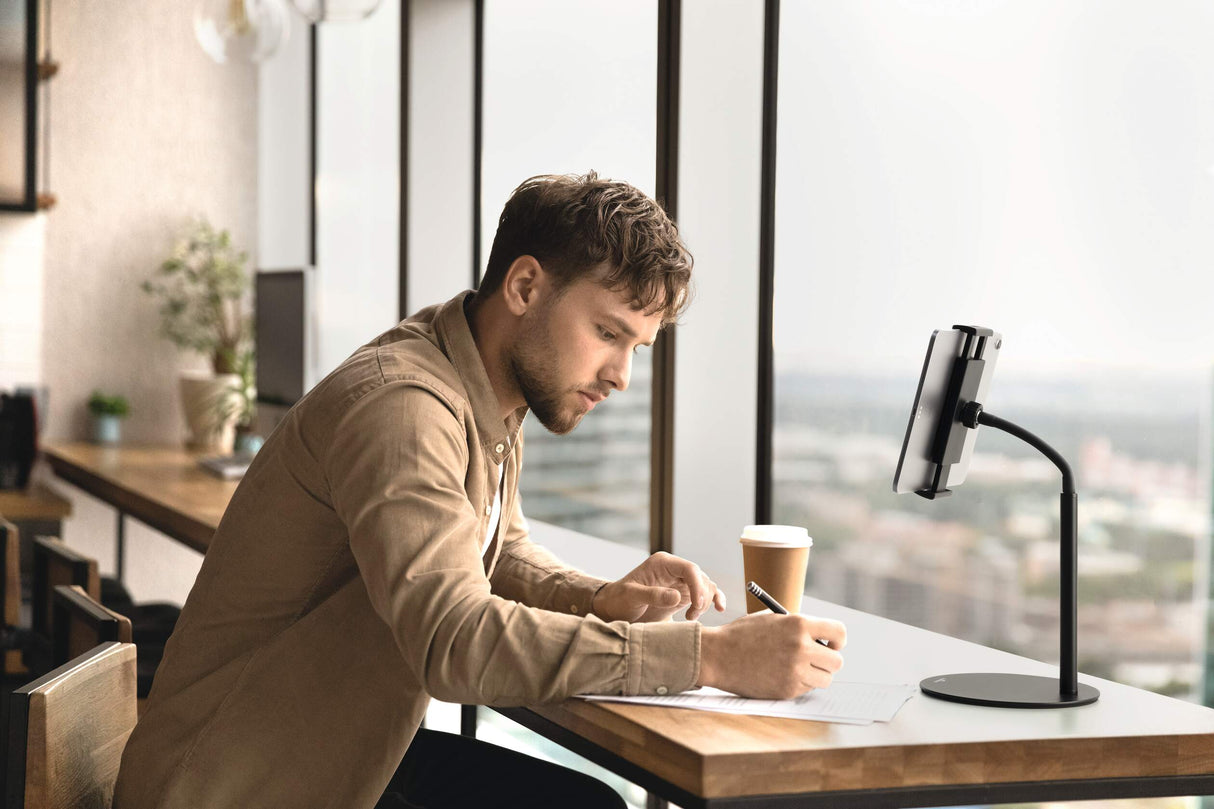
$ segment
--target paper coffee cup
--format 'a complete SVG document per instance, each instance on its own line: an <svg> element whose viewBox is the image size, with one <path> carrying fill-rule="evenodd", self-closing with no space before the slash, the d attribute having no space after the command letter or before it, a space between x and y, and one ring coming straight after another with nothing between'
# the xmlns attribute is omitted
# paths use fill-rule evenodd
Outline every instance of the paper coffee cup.
<svg viewBox="0 0 1214 809"><path fill-rule="evenodd" d="M812 542L806 529L798 526L776 525L750 525L743 530L740 541L742 545L745 580L755 582L791 613L799 613L801 601L804 592L808 561ZM746 596L747 612L752 613L766 609L765 605L748 592Z"/></svg>

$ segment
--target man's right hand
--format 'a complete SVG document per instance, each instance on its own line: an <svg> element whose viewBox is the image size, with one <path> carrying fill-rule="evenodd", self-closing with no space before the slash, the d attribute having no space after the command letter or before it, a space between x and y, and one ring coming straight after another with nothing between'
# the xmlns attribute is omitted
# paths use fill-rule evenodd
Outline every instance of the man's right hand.
<svg viewBox="0 0 1214 809"><path fill-rule="evenodd" d="M791 699L815 688L826 688L844 663L839 651L846 643L846 628L838 621L803 616L760 613L746 616L720 627L703 627L701 637L701 667L697 685L717 687L746 697L772 699ZM818 643L818 639L829 641L829 648Z"/></svg>

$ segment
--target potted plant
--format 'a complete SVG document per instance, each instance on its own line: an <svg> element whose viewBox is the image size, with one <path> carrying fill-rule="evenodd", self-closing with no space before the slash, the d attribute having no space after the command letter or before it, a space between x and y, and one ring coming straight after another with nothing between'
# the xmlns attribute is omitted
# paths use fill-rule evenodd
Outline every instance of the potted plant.
<svg viewBox="0 0 1214 809"><path fill-rule="evenodd" d="M193 221L151 278L143 282L142 289L159 302L160 334L180 347L205 355L210 361L211 371L203 374L183 372L181 380L182 399L190 434L186 446L203 451L230 452L239 412L239 391L244 389L239 369L246 356L251 364L251 318L247 304L251 283L245 268L248 253L233 247L228 230L217 230L203 218Z"/></svg>
<svg viewBox="0 0 1214 809"><path fill-rule="evenodd" d="M121 422L129 413L129 404L122 395L107 395L95 389L86 403L92 419L94 442L101 444L117 444L121 437Z"/></svg>
<svg viewBox="0 0 1214 809"><path fill-rule="evenodd" d="M232 389L234 395L228 404L228 416L235 415L235 435L234 452L249 455L256 454L264 440L255 433L256 409L255 362L252 350L244 350L238 358L236 372L239 381Z"/></svg>

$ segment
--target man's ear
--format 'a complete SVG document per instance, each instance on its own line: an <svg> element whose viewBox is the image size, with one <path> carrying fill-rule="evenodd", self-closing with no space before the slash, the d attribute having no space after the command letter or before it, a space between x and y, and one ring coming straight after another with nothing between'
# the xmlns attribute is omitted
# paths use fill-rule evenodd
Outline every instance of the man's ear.
<svg viewBox="0 0 1214 809"><path fill-rule="evenodd" d="M521 316L535 306L547 283L546 273L537 260L529 255L522 255L515 259L507 270L502 286L502 293L508 308L515 316Z"/></svg>

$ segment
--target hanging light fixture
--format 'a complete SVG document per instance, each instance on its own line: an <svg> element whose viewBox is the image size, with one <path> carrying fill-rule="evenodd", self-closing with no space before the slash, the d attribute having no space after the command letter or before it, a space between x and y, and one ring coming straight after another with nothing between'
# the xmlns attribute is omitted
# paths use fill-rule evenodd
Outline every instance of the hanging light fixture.
<svg viewBox="0 0 1214 809"><path fill-rule="evenodd" d="M194 11L194 33L203 50L216 62L222 64L232 61L260 62L272 56L286 39L289 28L289 14L284 0L200 0Z"/></svg>
<svg viewBox="0 0 1214 809"><path fill-rule="evenodd" d="M372 14L380 4L381 0L291 0L293 6L305 17L313 23L326 22L354 22L364 19Z"/></svg>

